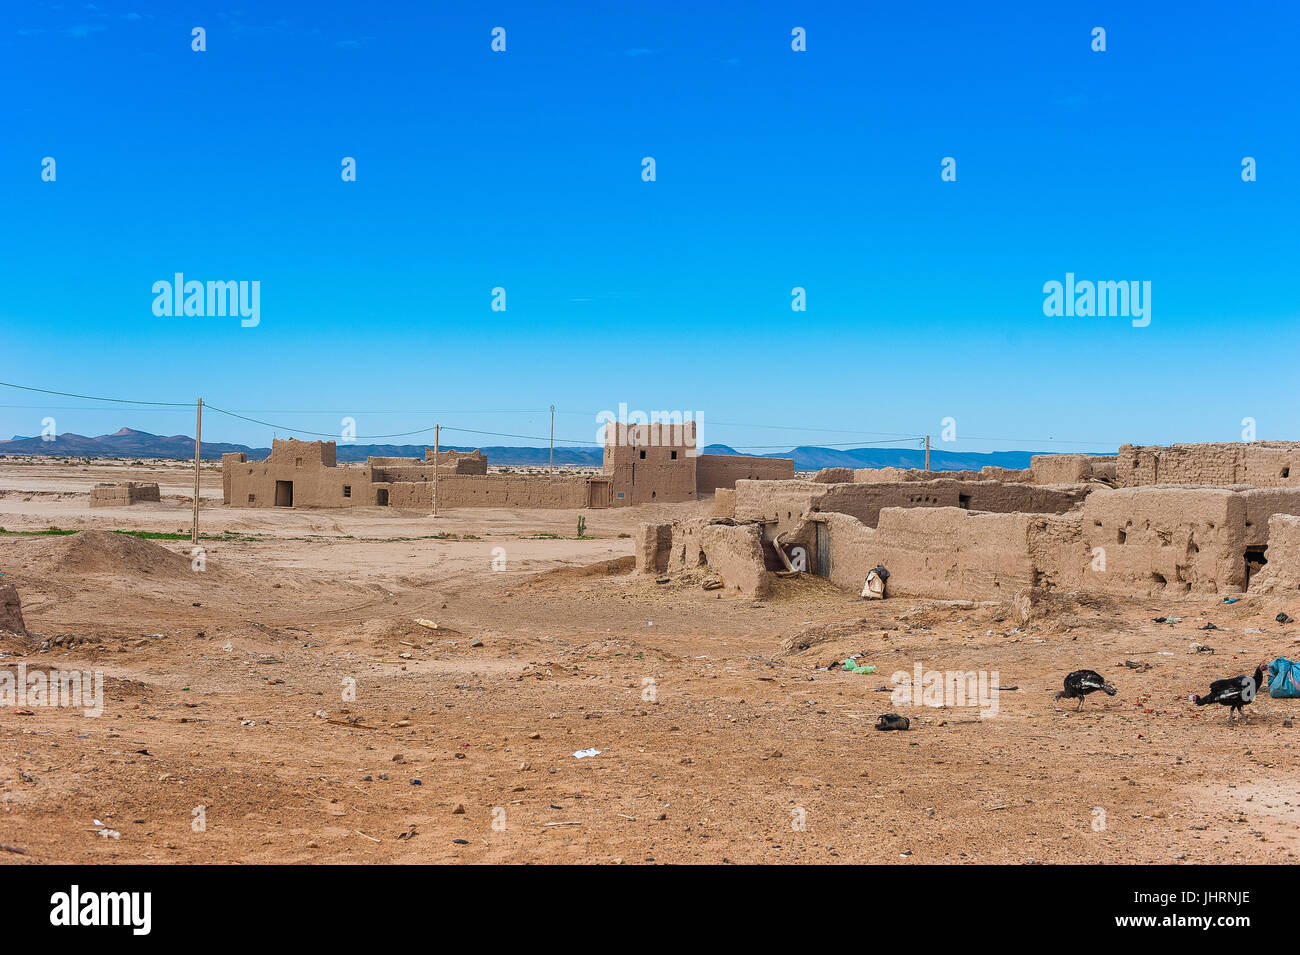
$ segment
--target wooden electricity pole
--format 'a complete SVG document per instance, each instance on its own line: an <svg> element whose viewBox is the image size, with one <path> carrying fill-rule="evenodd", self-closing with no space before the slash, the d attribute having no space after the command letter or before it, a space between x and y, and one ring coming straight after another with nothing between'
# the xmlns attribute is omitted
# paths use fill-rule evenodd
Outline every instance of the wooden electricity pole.
<svg viewBox="0 0 1300 955"><path fill-rule="evenodd" d="M553 472L554 454L554 419L555 407L552 403L550 407L551 422L550 420L550 462L548 468L548 472Z"/></svg>
<svg viewBox="0 0 1300 955"><path fill-rule="evenodd" d="M930 471L930 435L925 435L925 463L924 468L926 472Z"/></svg>
<svg viewBox="0 0 1300 955"><path fill-rule="evenodd" d="M200 476L201 444L201 419L203 402L201 397L197 399L196 416L194 490L192 537L192 543L197 545L199 540L198 522L199 518Z"/></svg>
<svg viewBox="0 0 1300 955"><path fill-rule="evenodd" d="M440 440L440 425L435 425L435 443L434 474L433 491L432 514L433 519L437 517L437 499L438 475L439 465L438 460Z"/></svg>

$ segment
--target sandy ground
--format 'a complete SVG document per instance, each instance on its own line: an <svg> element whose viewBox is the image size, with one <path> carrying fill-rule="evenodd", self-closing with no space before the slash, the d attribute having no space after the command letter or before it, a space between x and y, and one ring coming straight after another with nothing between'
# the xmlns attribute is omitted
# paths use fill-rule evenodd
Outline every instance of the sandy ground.
<svg viewBox="0 0 1300 955"><path fill-rule="evenodd" d="M438 517L379 508L332 512L221 507L219 470L204 473L204 570L195 571L189 543L93 533L71 536L0 535L0 582L17 584L32 642L0 637L0 669L103 671L104 714L65 707L0 707L0 846L0 862L894 862L1291 862L1300 842L1300 763L1292 721L1298 702L1261 698L1237 726L1220 707L1195 708L1186 697L1275 655L1297 656L1300 626L1274 623L1281 598L1189 599L1170 604L1068 596L1023 621L1011 607L900 600L867 603L813 578L783 579L763 602L701 589L698 575L660 582L631 573L631 531L640 520L699 512L700 505L586 511L589 539L574 539L578 512L463 509ZM182 467L15 465L0 462L0 527L172 531L188 528L193 476ZM981 718L978 707L902 707L889 701L892 673L923 669L997 671L998 713ZM161 504L89 509L91 485L130 478L163 484ZM1076 704L1052 699L1067 671L1099 669L1120 691ZM912 717L910 732L875 732L875 717L891 710ZM850 654L879 668L865 675L837 667Z"/></svg>

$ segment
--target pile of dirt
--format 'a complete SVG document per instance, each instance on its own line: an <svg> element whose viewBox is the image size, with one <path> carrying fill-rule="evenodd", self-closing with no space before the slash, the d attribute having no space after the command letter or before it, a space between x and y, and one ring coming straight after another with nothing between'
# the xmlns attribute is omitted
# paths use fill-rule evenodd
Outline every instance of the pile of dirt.
<svg viewBox="0 0 1300 955"><path fill-rule="evenodd" d="M879 630L880 624L868 618L806 626L782 640L777 657L798 656L804 652L828 643L846 641L858 641L873 630Z"/></svg>
<svg viewBox="0 0 1300 955"><path fill-rule="evenodd" d="M531 579L530 584L546 583L600 576L616 576L630 573L635 570L635 556L626 556L596 562L589 564L557 568L539 573Z"/></svg>
<svg viewBox="0 0 1300 955"><path fill-rule="evenodd" d="M130 577L149 576L168 579L187 578L194 576L190 558L174 552L155 542L129 535L99 530L86 530L68 536L27 539L18 546L27 570L66 575L111 574ZM205 565L205 573L213 569L209 559Z"/></svg>

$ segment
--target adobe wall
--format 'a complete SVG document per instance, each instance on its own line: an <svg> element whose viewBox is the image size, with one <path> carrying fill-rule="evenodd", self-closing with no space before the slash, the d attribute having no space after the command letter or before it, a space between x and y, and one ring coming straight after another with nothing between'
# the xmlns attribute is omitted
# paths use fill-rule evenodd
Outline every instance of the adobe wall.
<svg viewBox="0 0 1300 955"><path fill-rule="evenodd" d="M1300 516L1276 514L1270 518L1269 525L1267 557L1269 561L1252 580L1249 588L1251 593L1287 595L1300 600Z"/></svg>
<svg viewBox="0 0 1300 955"><path fill-rule="evenodd" d="M788 458L701 454L696 457L696 491L701 494L711 494L718 489L733 489L738 480L778 480L794 478L794 461Z"/></svg>
<svg viewBox="0 0 1300 955"><path fill-rule="evenodd" d="M243 452L228 452L221 455L223 486L223 504L232 505L232 481L236 468L247 463L247 455Z"/></svg>
<svg viewBox="0 0 1300 955"><path fill-rule="evenodd" d="M674 573L703 569L718 576L727 588L747 597L762 598L769 594L769 579L765 568L760 526L754 524L742 525L713 523L707 519L692 519L669 524L644 523L639 526L635 540L636 568L641 573Z"/></svg>
<svg viewBox="0 0 1300 955"><path fill-rule="evenodd" d="M1070 484L1084 482L1093 475L1092 456L1080 454L1031 455L1030 477L1034 484Z"/></svg>
<svg viewBox="0 0 1300 955"><path fill-rule="evenodd" d="M646 574L661 574L667 570L671 551L673 528L673 523L643 523L639 524L634 536L634 554L636 572Z"/></svg>
<svg viewBox="0 0 1300 955"><path fill-rule="evenodd" d="M719 488L715 493L710 512L711 518L734 520L736 504L736 493L734 489Z"/></svg>
<svg viewBox="0 0 1300 955"><path fill-rule="evenodd" d="M1011 599L1016 593L1033 585L1035 574L1029 551L1027 528L1034 515L973 513L953 506L927 509L887 508L880 513L879 524L875 529L848 515L826 512L810 515L810 521L791 535L791 540L805 544L811 556L816 553L814 524L823 522L829 529L829 579L834 585L859 594L868 572L880 563L888 569L887 596L951 599Z"/></svg>
<svg viewBox="0 0 1300 955"><path fill-rule="evenodd" d="M1031 533L1040 586L1047 589L1090 590L1126 595L1175 596L1186 594L1240 593L1246 588L1246 498L1230 489L1206 488L1150 487L1095 490L1077 513L1036 521Z"/></svg>
<svg viewBox="0 0 1300 955"><path fill-rule="evenodd" d="M127 506L137 503L149 501L160 501L159 485L155 483L135 482L125 482L123 483L101 483L92 488L90 500L90 507L119 506Z"/></svg>
<svg viewBox="0 0 1300 955"><path fill-rule="evenodd" d="M882 509L891 507L912 508L954 507L997 513L1063 513L1087 497L1092 487L1082 485L1045 487L1025 484L941 479L922 482L823 484L812 481L740 481L736 488L735 520L775 523L777 533L792 530L808 510L849 514L872 528L877 525Z"/></svg>
<svg viewBox="0 0 1300 955"><path fill-rule="evenodd" d="M1269 545L1270 537L1270 520L1275 514L1292 515L1300 515L1300 488L1240 488L1240 492L1246 501L1246 526L1245 537L1247 546L1253 548L1263 548Z"/></svg>
<svg viewBox="0 0 1300 955"><path fill-rule="evenodd" d="M479 449L469 452L451 450L435 452L426 447L424 461L428 464L437 464L440 478L445 469L451 473L484 475L488 473L488 461L486 455Z"/></svg>
<svg viewBox="0 0 1300 955"><path fill-rule="evenodd" d="M438 507L446 507L585 508L589 506L589 480L584 475L533 475L515 474L451 475L444 477L440 472L438 482ZM390 502L393 506L428 507L432 505L432 481L422 484L395 484L391 486Z"/></svg>
<svg viewBox="0 0 1300 955"><path fill-rule="evenodd" d="M1223 486L1243 484L1259 487L1300 487L1300 442L1226 442L1219 443L1177 444L1169 446L1120 446L1116 464L1116 482L1126 487L1160 484L1209 485Z"/></svg>

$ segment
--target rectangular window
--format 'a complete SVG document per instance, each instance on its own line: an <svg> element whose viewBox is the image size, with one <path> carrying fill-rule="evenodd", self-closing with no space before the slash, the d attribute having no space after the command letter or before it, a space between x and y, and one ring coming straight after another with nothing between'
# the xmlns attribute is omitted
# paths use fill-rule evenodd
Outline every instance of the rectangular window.
<svg viewBox="0 0 1300 955"><path fill-rule="evenodd" d="M674 449L671 453L671 458L672 460L676 460L678 456L678 452Z"/></svg>
<svg viewBox="0 0 1300 955"><path fill-rule="evenodd" d="M345 485L343 488L343 498L351 498L351 486Z"/></svg>
<svg viewBox="0 0 1300 955"><path fill-rule="evenodd" d="M640 450L639 455L640 459L645 459L646 455L646 454L645 450Z"/></svg>

